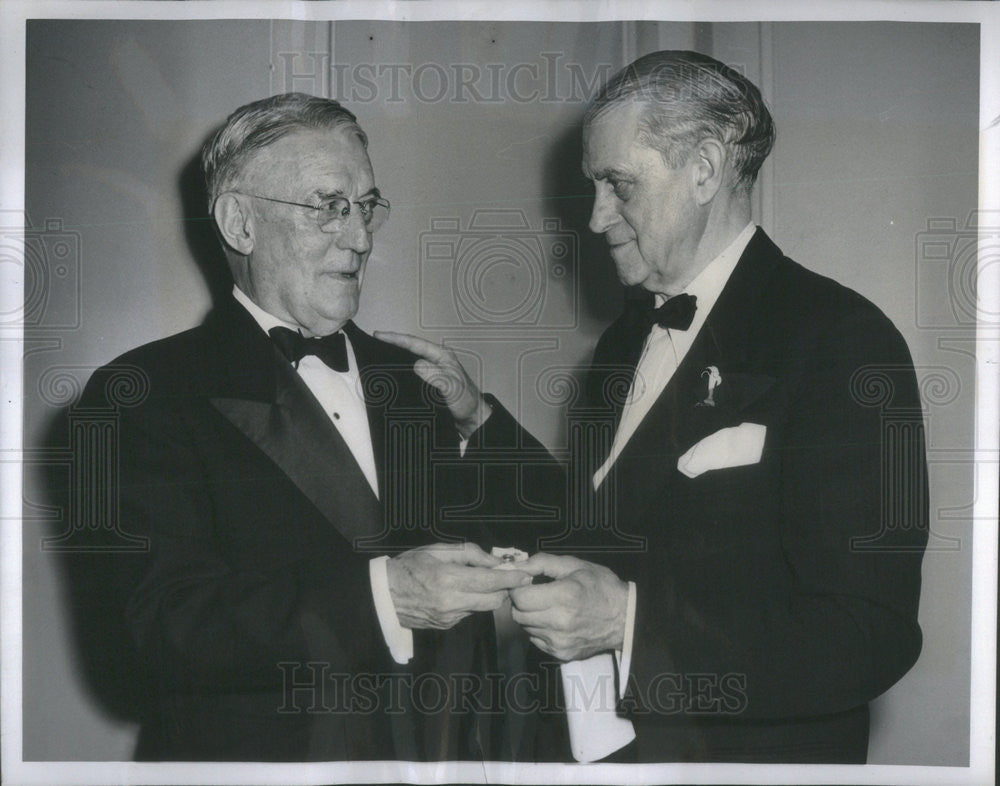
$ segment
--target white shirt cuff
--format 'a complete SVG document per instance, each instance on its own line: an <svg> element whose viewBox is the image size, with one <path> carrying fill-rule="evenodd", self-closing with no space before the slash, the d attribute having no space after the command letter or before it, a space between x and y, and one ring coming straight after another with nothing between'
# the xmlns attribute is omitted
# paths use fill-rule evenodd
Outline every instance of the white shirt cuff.
<svg viewBox="0 0 1000 786"><path fill-rule="evenodd" d="M603 652L584 660L569 661L559 665L566 709L567 724L572 755L577 762L593 762L605 758L631 742L636 737L632 722L617 714L614 693L614 664L610 653Z"/></svg>
<svg viewBox="0 0 1000 786"><path fill-rule="evenodd" d="M626 614L626 622L623 640L623 648L620 652L616 650L615 655L618 666L619 679L618 694L620 699L624 698L626 692L632 657L636 609L636 583L629 581L628 586L628 592Z"/></svg>
<svg viewBox="0 0 1000 786"><path fill-rule="evenodd" d="M369 567L371 586L374 603L380 627L393 660L398 664L407 664L413 658L413 635L411 630L403 627L399 621L389 588L387 565L389 556L383 556L370 560Z"/></svg>
<svg viewBox="0 0 1000 786"><path fill-rule="evenodd" d="M567 721L572 754L578 762L592 762L605 758L635 739L634 727L628 719L617 715L616 700L604 689L613 685L615 664L608 653L601 653L581 661L572 661L561 664L560 670L567 711ZM618 698L624 698L632 654L636 606L636 584L628 581L628 591L623 649L613 653L618 665L619 679Z"/></svg>

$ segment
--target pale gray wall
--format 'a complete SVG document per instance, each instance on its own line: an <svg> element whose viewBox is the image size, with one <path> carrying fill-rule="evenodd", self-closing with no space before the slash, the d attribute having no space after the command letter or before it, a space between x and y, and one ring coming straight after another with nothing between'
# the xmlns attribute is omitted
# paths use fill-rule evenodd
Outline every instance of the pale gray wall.
<svg viewBox="0 0 1000 786"><path fill-rule="evenodd" d="M978 32L973 26L878 24L638 24L480 23L50 22L28 25L27 212L35 226L59 218L79 254L80 301L64 293L66 313L79 301L79 327L27 330L25 445L42 447L59 408L50 384L56 366L78 378L130 347L196 324L211 303L203 270L218 261L208 226L199 216L193 158L206 133L238 104L289 88L324 94L339 89L329 70L342 74L343 97L368 131L377 180L393 204L393 218L379 234L366 279L359 324L417 332L461 349L469 367L553 449L563 444L560 406L539 395L549 369L583 364L601 330L616 313L621 295L601 245L586 230L589 191L579 176L579 123L587 79L659 47L697 48L736 65L758 82L773 105L779 140L754 199L757 218L790 256L859 290L880 305L904 332L926 384L934 519L920 607L926 647L915 669L874 705L871 762L961 764L967 762L971 526L965 506L971 503L972 364L967 325L949 325L948 292L924 286L934 265L917 270L918 248L929 218L954 218L963 226L977 194ZM67 617L64 584L52 555L41 550L44 495L29 471L24 543L25 759L128 759L135 727L97 703L84 678ZM428 242L472 243L467 223L481 209L521 211L546 258L490 265L483 245L484 290L494 308L543 303L535 320L443 322L455 310L456 288L423 255ZM442 98L437 65L481 68L480 94L497 101L463 101L452 69ZM385 66L429 64L415 97L405 76L396 101ZM539 78L522 69L515 89L534 100L516 100L503 84L518 62L536 66ZM562 264L551 256L554 233L580 252ZM456 220L459 230L431 230L432 220ZM498 66L502 90L493 95L489 66ZM365 64L384 67L381 80L361 70ZM585 77L573 94L572 68ZM545 218L561 221L557 230L542 228Z"/></svg>
<svg viewBox="0 0 1000 786"><path fill-rule="evenodd" d="M974 366L968 330L948 328L939 262L928 262L921 256L935 239L928 234L928 219L955 219L961 228L977 202L978 38L968 27L885 24L774 25L773 95L780 140L773 159L773 232L787 254L865 294L885 311L906 337L921 381L927 419L933 529L924 562L920 617L926 644L917 665L873 707L871 761L965 762L968 748L970 585L973 540L970 513L960 509L973 501L973 475L968 449L973 444ZM967 249L956 271L966 276L974 262ZM927 297L927 282L935 283L937 296Z"/></svg>

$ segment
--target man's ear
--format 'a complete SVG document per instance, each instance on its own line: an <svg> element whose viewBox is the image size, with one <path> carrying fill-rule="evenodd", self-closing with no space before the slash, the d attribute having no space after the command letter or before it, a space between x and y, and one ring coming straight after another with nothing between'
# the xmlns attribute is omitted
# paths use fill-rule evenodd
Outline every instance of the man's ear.
<svg viewBox="0 0 1000 786"><path fill-rule="evenodd" d="M693 171L695 195L698 204L705 205L710 203L724 183L728 155L725 146L718 140L708 136L700 142L694 152L693 158L694 164Z"/></svg>
<svg viewBox="0 0 1000 786"><path fill-rule="evenodd" d="M220 234L226 245L243 256L247 256L252 252L254 244L253 235L253 222L245 202L239 199L238 195L232 192L227 192L218 197L213 208L213 215Z"/></svg>

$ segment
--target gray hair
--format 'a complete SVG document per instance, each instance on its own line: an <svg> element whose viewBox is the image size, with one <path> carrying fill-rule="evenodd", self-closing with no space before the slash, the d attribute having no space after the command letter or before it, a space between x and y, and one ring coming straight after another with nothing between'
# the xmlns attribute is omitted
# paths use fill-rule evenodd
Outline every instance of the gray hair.
<svg viewBox="0 0 1000 786"><path fill-rule="evenodd" d="M316 97L301 93L285 93L246 104L233 112L224 124L204 145L201 156L210 209L221 194L235 183L253 154L298 129L331 129L344 126L359 137L363 145L367 148L367 137L357 123L356 116L335 100Z"/></svg>
<svg viewBox="0 0 1000 786"><path fill-rule="evenodd" d="M585 126L613 106L632 101L645 105L640 118L639 141L660 152L670 167L680 167L698 142L707 137L715 138L726 146L735 174L735 187L751 189L761 165L773 147L775 131L772 119L757 87L738 72L713 58L692 51L660 51L642 57L613 76L587 109L584 119Z"/></svg>

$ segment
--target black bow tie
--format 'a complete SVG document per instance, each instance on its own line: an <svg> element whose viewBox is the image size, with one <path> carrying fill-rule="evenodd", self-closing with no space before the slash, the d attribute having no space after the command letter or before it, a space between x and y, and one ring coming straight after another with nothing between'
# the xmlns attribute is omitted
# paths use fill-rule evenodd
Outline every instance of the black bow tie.
<svg viewBox="0 0 1000 786"><path fill-rule="evenodd" d="M660 307L654 308L650 305L645 315L647 329L651 329L653 325L657 324L664 328L670 328L680 330L687 330L692 323L696 310L696 297L688 294L680 294L666 300Z"/></svg>
<svg viewBox="0 0 1000 786"><path fill-rule="evenodd" d="M323 337L307 338L298 332L282 326L276 326L269 331L269 335L286 358L297 367L299 361L306 355L315 355L333 370L340 372L349 371L345 337L342 331Z"/></svg>

